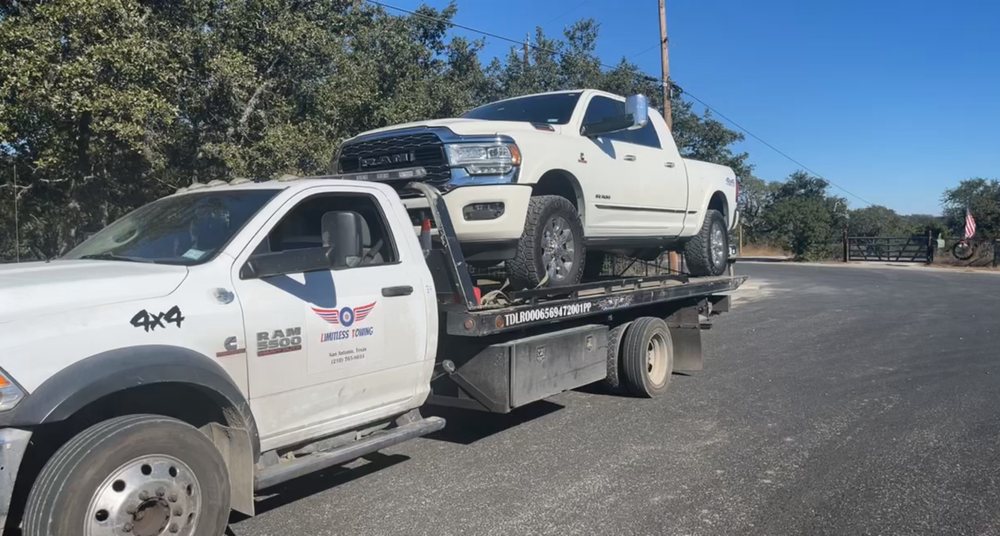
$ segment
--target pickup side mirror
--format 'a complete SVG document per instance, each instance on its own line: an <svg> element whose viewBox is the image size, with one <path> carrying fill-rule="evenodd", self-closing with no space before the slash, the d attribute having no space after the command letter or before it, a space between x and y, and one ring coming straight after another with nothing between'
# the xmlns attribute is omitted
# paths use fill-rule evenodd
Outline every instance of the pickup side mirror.
<svg viewBox="0 0 1000 536"><path fill-rule="evenodd" d="M638 94L627 97L625 105L625 111L623 115L608 117L602 120L582 125L581 134L588 137L594 137L625 130L634 130L642 128L646 125L649 119L648 114L648 99L643 95Z"/></svg>

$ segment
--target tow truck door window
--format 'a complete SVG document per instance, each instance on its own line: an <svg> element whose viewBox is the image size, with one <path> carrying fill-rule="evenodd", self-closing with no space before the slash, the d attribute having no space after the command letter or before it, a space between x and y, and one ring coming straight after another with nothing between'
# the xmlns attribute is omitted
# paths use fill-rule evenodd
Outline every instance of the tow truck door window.
<svg viewBox="0 0 1000 536"><path fill-rule="evenodd" d="M252 255L289 256L288 273L257 278L237 279L248 339L250 400L264 441L277 444L309 427L311 433L325 427L336 428L338 423L360 413L408 400L414 395L427 335L422 325L424 308L420 292L385 297L383 287L420 287L419 276L406 266L423 259L408 259L399 248L381 207L389 201L373 195L343 192L316 194L300 199L261 235ZM361 249L339 265L317 268L315 263L329 246L330 234L324 235L324 214L347 212L357 216ZM306 259L300 267L294 264L300 259Z"/></svg>

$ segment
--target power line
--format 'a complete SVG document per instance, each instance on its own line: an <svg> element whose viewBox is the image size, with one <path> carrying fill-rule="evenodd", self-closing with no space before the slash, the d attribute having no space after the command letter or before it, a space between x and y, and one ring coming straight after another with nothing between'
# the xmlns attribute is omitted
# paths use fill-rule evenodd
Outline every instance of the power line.
<svg viewBox="0 0 1000 536"><path fill-rule="evenodd" d="M543 26L550 23L555 21L561 19L569 14L578 10L585 5L589 3L590 0L582 0L573 7L565 11L561 14L553 18L549 19L541 24Z"/></svg>
<svg viewBox="0 0 1000 536"><path fill-rule="evenodd" d="M710 111L731 124L751 137L785 158L817 177L825 181L844 192L869 205L876 204L854 193L826 178L822 175L786 153L727 116L690 92L684 89L683 93L687 95Z"/></svg>
<svg viewBox="0 0 1000 536"><path fill-rule="evenodd" d="M754 133L742 125L716 109L703 100L672 81L664 81L656 77L640 71L637 76L649 81L660 84L671 83L671 89L687 95L707 109L763 145L815 176L825 181L831 185L868 205L876 204L850 191L815 171ZM465 30L520 46L526 45L532 49L558 56L564 56L562 52L529 43L457 23L447 19L435 17L385 3L378 0L364 0L368 3L407 14L416 17L444 24L448 26ZM598 61L599 66L611 70L618 68ZM640 55L650 50L646 49L635 56Z"/></svg>

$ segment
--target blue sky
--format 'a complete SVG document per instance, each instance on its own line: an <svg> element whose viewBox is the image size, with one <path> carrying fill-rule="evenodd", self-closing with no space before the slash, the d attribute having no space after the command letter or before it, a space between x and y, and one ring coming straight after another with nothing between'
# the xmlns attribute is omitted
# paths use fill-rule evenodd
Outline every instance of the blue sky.
<svg viewBox="0 0 1000 536"><path fill-rule="evenodd" d="M977 176L1000 179L1000 1L984 0L667 0L671 74L676 83L838 185L874 203L885 205L904 213L939 213L941 193L962 179ZM580 18L595 18L602 28L597 51L607 65L627 56L647 72L659 75L657 0L507 0L501 3L479 0L458 0L457 23L520 39L540 24L549 35L561 34L563 27ZM757 175L768 180L780 180L799 167L750 138L740 148L750 153ZM505 55L510 44L488 39L484 56ZM389 4L411 9L423 2L416 0L385 0ZM834 188L834 193L847 196L853 209L866 204ZM424 0L429 6L447 6L447 0Z"/></svg>

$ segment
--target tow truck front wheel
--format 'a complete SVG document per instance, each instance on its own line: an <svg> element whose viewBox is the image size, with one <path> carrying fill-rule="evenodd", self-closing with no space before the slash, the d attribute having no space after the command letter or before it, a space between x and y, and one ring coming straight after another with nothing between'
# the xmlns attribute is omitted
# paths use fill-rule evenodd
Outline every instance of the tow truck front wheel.
<svg viewBox="0 0 1000 536"><path fill-rule="evenodd" d="M175 419L152 415L132 415L106 420L79 433L59 449L41 471L29 495L23 523L23 536L71 535L92 536L220 536L225 530L230 508L230 489L227 469L220 453L208 438L192 426Z"/></svg>

